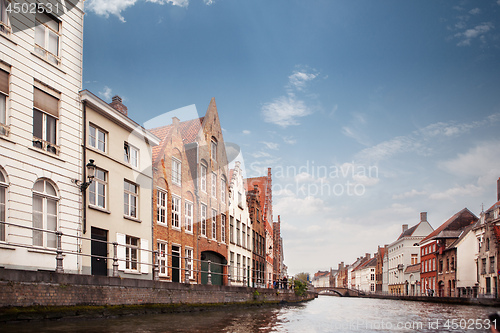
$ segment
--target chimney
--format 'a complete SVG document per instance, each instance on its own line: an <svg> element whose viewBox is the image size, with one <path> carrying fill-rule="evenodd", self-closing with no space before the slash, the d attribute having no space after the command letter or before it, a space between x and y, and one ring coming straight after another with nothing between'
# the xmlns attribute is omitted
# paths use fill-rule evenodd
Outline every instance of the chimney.
<svg viewBox="0 0 500 333"><path fill-rule="evenodd" d="M427 222L427 212L421 212L420 215L420 222Z"/></svg>
<svg viewBox="0 0 500 333"><path fill-rule="evenodd" d="M371 254L370 253L366 253L365 255L365 259L369 260L371 258Z"/></svg>
<svg viewBox="0 0 500 333"><path fill-rule="evenodd" d="M403 224L402 227L402 231L403 233L408 230L408 224Z"/></svg>
<svg viewBox="0 0 500 333"><path fill-rule="evenodd" d="M500 176L499 179L497 181L497 201L500 201Z"/></svg>
<svg viewBox="0 0 500 333"><path fill-rule="evenodd" d="M113 98L112 96L112 101L109 105L121 113L126 116L128 116L128 108L122 103L122 99L120 96L116 95Z"/></svg>
<svg viewBox="0 0 500 333"><path fill-rule="evenodd" d="M176 127L177 127L180 121L179 118L175 117L172 117L172 124Z"/></svg>

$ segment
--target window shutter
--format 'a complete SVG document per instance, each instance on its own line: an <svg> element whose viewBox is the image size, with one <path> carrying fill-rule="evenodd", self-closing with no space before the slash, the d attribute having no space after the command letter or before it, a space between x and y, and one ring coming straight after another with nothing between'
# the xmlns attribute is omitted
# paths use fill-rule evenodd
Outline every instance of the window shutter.
<svg viewBox="0 0 500 333"><path fill-rule="evenodd" d="M140 242L140 246L141 250L140 259L141 263L140 267L141 273L145 274L149 273L150 269L149 270L150 265L146 265L150 263L150 258L149 251L147 251L149 248L149 243L147 239L141 239Z"/></svg>
<svg viewBox="0 0 500 333"><path fill-rule="evenodd" d="M116 239L118 244L117 249L118 264L118 268L120 271L124 271L126 266L125 264L126 256L126 247L125 249L126 238L125 234L117 233L116 235Z"/></svg>
<svg viewBox="0 0 500 333"><path fill-rule="evenodd" d="M48 113L57 118L59 116L59 112L58 104L59 100L55 97L35 87L34 90L34 107L38 109Z"/></svg>
<svg viewBox="0 0 500 333"><path fill-rule="evenodd" d="M1 92L7 95L9 94L9 73L3 70L0 70L0 92Z"/></svg>

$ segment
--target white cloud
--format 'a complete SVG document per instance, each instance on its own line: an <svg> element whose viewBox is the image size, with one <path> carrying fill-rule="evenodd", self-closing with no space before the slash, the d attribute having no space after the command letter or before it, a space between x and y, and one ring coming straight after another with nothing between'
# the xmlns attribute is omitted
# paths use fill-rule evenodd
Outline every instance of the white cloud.
<svg viewBox="0 0 500 333"><path fill-rule="evenodd" d="M472 15L476 15L481 13L481 10L479 8L475 8L471 10L468 12Z"/></svg>
<svg viewBox="0 0 500 333"><path fill-rule="evenodd" d="M290 144L291 145L296 143L297 141L296 139L291 136L285 136L284 135L283 140L286 144Z"/></svg>
<svg viewBox="0 0 500 333"><path fill-rule="evenodd" d="M118 17L123 23L125 20L121 13L128 8L136 4L137 0L88 0L88 3L86 3L86 10L90 10L99 15L103 16L107 18L110 15L114 15ZM189 4L189 0L144 0L147 2L156 3L161 5L166 4L170 4L176 6L183 7L187 7ZM208 5L214 1L211 0L205 0L205 3Z"/></svg>
<svg viewBox="0 0 500 333"><path fill-rule="evenodd" d="M251 131L249 130L243 130L242 133L246 135L252 134L251 133Z"/></svg>
<svg viewBox="0 0 500 333"><path fill-rule="evenodd" d="M429 155L432 151L432 146L437 138L450 138L459 136L469 132L474 129L480 128L484 126L488 126L500 121L500 114L493 114L481 120L468 123L461 123L451 122L447 123L441 122L435 123L414 131L410 134L406 136L399 136L389 140L380 143L374 146L364 149L356 155L356 159L364 160L377 161L387 158L400 153L410 152L414 152L420 155ZM346 131L343 135L354 134Z"/></svg>
<svg viewBox="0 0 500 333"><path fill-rule="evenodd" d="M98 92L98 93L104 100L109 101L111 99L112 95L112 89L107 86L105 86L103 91Z"/></svg>
<svg viewBox="0 0 500 333"><path fill-rule="evenodd" d="M486 22L469 29L465 30L464 32L455 34L455 37L461 39L457 46L470 46L473 39L478 37L484 41L484 37L486 33L487 33L494 28L494 25L490 22Z"/></svg>
<svg viewBox="0 0 500 333"><path fill-rule="evenodd" d="M272 142L261 141L261 143L263 143L268 149L273 150L278 150L279 146L279 144Z"/></svg>
<svg viewBox="0 0 500 333"><path fill-rule="evenodd" d="M271 157L271 154L264 152L258 151L260 152L252 153L251 156L253 156L254 158L258 158L267 157L265 158Z"/></svg>
<svg viewBox="0 0 500 333"><path fill-rule="evenodd" d="M416 189L412 189L411 191L400 194L395 194L391 197L395 200L399 200L401 199L412 198L418 196L422 196L428 194L424 191L417 191Z"/></svg>
<svg viewBox="0 0 500 333"><path fill-rule="evenodd" d="M214 2L214 0L204 0L204 3L207 5L212 5Z"/></svg>
<svg viewBox="0 0 500 333"><path fill-rule="evenodd" d="M305 87L308 82L314 80L318 75L319 74L314 74L301 71L294 71L294 73L293 74L289 76L289 85L299 91L302 91Z"/></svg>
<svg viewBox="0 0 500 333"><path fill-rule="evenodd" d="M431 194L429 198L435 200L445 200L450 199L452 200L459 196L477 196L483 192L483 188L472 184L469 184L465 186L457 186L449 189L445 191Z"/></svg>
<svg viewBox="0 0 500 333"><path fill-rule="evenodd" d="M262 109L262 112L265 122L276 124L284 128L294 125L300 125L298 118L304 117L312 113L302 100L298 100L292 95L287 96L282 96L274 100L273 102L265 104Z"/></svg>

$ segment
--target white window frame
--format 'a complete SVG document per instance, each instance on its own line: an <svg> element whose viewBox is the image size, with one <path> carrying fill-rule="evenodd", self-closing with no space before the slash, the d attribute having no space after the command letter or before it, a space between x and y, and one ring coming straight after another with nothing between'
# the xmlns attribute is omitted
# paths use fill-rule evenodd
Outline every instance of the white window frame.
<svg viewBox="0 0 500 333"><path fill-rule="evenodd" d="M4 199L0 201L0 242L6 242L7 240L7 225L2 223L4 222L8 222L6 221L7 213L7 192L9 184L6 175L3 173L1 167L0 170L0 175L3 179L0 179L0 192L2 192L0 199Z"/></svg>
<svg viewBox="0 0 500 333"><path fill-rule="evenodd" d="M242 221L242 230L241 228L242 238L241 236L242 241L241 246L244 248L246 248L246 229L247 229L245 224Z"/></svg>
<svg viewBox="0 0 500 333"><path fill-rule="evenodd" d="M217 186L217 174L214 172L212 172L211 187L211 194L213 198L217 198L217 192L216 194Z"/></svg>
<svg viewBox="0 0 500 333"><path fill-rule="evenodd" d="M225 214L221 214L221 241L222 243L226 243L226 216Z"/></svg>
<svg viewBox="0 0 500 333"><path fill-rule="evenodd" d="M132 218L137 219L139 215L138 209L140 208L138 206L139 202L139 186L136 184L127 180L124 180L124 215ZM126 188L126 184L127 184L135 186L135 193ZM131 201L130 199L134 197L135 199L135 211L130 208L134 206L131 205ZM126 202L125 198L129 198ZM128 210L127 208L128 205Z"/></svg>
<svg viewBox="0 0 500 333"><path fill-rule="evenodd" d="M34 183L43 182L43 192L40 192L34 189L32 195L33 201L37 198L42 199L42 211L35 211L35 206L33 203L33 211L32 215L33 219L33 227L45 230L52 232L46 232L37 230L33 230L32 237L34 246L48 248L57 248L57 241L56 234L52 233L58 230L59 218L58 214L59 208L59 198L57 195L57 188L46 179L39 179ZM55 218L55 227L50 229L49 230L48 221L49 216L48 211L48 206L49 202L55 203L55 212L57 213L50 215ZM35 213L41 214L42 220L39 226L36 225L35 220ZM55 190L56 195L54 195L47 193L47 183ZM35 244L35 237L39 237L41 234L41 244Z"/></svg>
<svg viewBox="0 0 500 333"><path fill-rule="evenodd" d="M212 209L212 214L211 218L212 222L212 238L213 240L217 240L217 211L214 209Z"/></svg>
<svg viewBox="0 0 500 333"><path fill-rule="evenodd" d="M176 229L180 229L180 225L181 205L181 198L176 196L172 195L171 206L171 213L172 217L171 218L171 222L172 228Z"/></svg>
<svg viewBox="0 0 500 333"><path fill-rule="evenodd" d="M164 225L168 224L167 223L167 209L168 195L167 191L157 188L157 223Z"/></svg>
<svg viewBox="0 0 500 333"><path fill-rule="evenodd" d="M124 142L124 161L134 167L137 168L139 167L139 149L127 142Z"/></svg>
<svg viewBox="0 0 500 333"><path fill-rule="evenodd" d="M225 177L221 178L221 201L224 205L225 202L226 196L226 189L227 183Z"/></svg>
<svg viewBox="0 0 500 333"><path fill-rule="evenodd" d="M8 115L7 111L8 107L8 102L9 92L11 91L0 91L0 135L8 136L10 129L8 125ZM10 83L10 71L5 69L5 68L0 67L0 71L4 72L8 75L7 81L7 85L11 84ZM0 2L2 1L6 1L4 0L0 0ZM1 63L0 66L2 66ZM0 28L1 30L1 25ZM9 89L8 87L7 90Z"/></svg>
<svg viewBox="0 0 500 333"><path fill-rule="evenodd" d="M166 277L168 276L168 242L160 240L158 240L157 243L158 258L159 276Z"/></svg>
<svg viewBox="0 0 500 333"><path fill-rule="evenodd" d="M172 180L173 184L180 186L181 186L182 178L182 165L181 161L176 158L172 157Z"/></svg>
<svg viewBox="0 0 500 333"><path fill-rule="evenodd" d="M40 143L41 147L38 147L34 142L34 146L50 152L50 147L54 148L56 153L58 149L57 145L58 139L58 118L45 112L44 111L34 107L33 109L34 115L36 111L42 115L41 129L42 133L41 138L37 137L33 133L33 137L42 140ZM48 122L49 118L55 120L54 137L54 142L51 142L49 137L50 133L48 131ZM35 131L35 117L33 117L33 132Z"/></svg>
<svg viewBox="0 0 500 333"><path fill-rule="evenodd" d="M96 168L95 176L92 182L89 187L89 204L92 206L101 208L106 210L107 204L107 191L108 185L107 187L108 172L102 169ZM103 197L103 203L101 206L99 203L99 196ZM104 177L104 179L100 178L100 171ZM99 185L104 186L103 190ZM92 193L94 199L92 201Z"/></svg>
<svg viewBox="0 0 500 333"><path fill-rule="evenodd" d="M60 64L61 60L60 54L61 50L62 22L58 20L54 17L48 13L38 13L38 11L36 15L35 28L35 52L48 61L58 65ZM51 45L49 45L51 36L57 36L57 48L56 53L49 51ZM44 15L46 16L57 25L57 31L47 23L43 23L40 19L39 15ZM43 29L43 41L44 45L39 45L37 42L38 38L38 34L42 33L40 29Z"/></svg>
<svg viewBox="0 0 500 333"><path fill-rule="evenodd" d="M132 236L126 235L125 248L125 270L128 271L137 272L139 271L140 255L140 238L139 238ZM137 245L135 245L131 244L132 240L136 240L137 241ZM135 259L133 256L135 252Z"/></svg>
<svg viewBox="0 0 500 333"><path fill-rule="evenodd" d="M207 217L207 205L203 204L201 204L200 209L200 233L203 237L207 237L206 219Z"/></svg>
<svg viewBox="0 0 500 333"><path fill-rule="evenodd" d="M187 269L189 274L189 279L194 279L193 258L193 249L188 247L186 247L185 250L185 261L187 258L187 267L184 268Z"/></svg>
<svg viewBox="0 0 500 333"><path fill-rule="evenodd" d="M236 219L236 245L241 246L241 221L240 221Z"/></svg>
<svg viewBox="0 0 500 333"><path fill-rule="evenodd" d="M105 153L107 150L106 145L107 139L106 141L107 133L107 132L103 130L99 127L95 125L90 123L89 126L89 131L88 142L89 146L90 146L96 149ZM104 138L104 141L101 140L99 134L102 134ZM101 147L101 142L102 144L102 150Z"/></svg>
<svg viewBox="0 0 500 333"><path fill-rule="evenodd" d="M192 202L185 200L185 208L184 213L185 219L185 231L188 233L193 233L193 207L194 207Z"/></svg>
<svg viewBox="0 0 500 333"><path fill-rule="evenodd" d="M204 193L206 193L207 189L207 177L206 179L207 171L207 166L206 166L203 164L201 164L200 167L200 190Z"/></svg>

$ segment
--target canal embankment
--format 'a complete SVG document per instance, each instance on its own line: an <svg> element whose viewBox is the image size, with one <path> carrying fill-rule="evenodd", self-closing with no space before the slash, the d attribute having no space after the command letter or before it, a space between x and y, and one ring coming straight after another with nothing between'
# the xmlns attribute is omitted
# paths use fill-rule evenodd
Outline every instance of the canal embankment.
<svg viewBox="0 0 500 333"><path fill-rule="evenodd" d="M228 286L190 284L111 277L65 274L43 271L25 271L0 268L0 322L23 320L32 320L55 319L67 317L102 317L149 313L158 313L188 311L195 311L222 306L254 306L268 304L293 303L314 299L316 293L307 293L303 295L297 295L291 290L282 290Z"/></svg>
<svg viewBox="0 0 500 333"><path fill-rule="evenodd" d="M365 295L361 294L359 295L351 295L351 297L373 298L382 299L402 300L407 301L423 302L438 303L449 304L466 305L489 306L500 307L500 299L496 298L478 297L480 298L453 297L421 296L388 295L382 294L367 294Z"/></svg>

